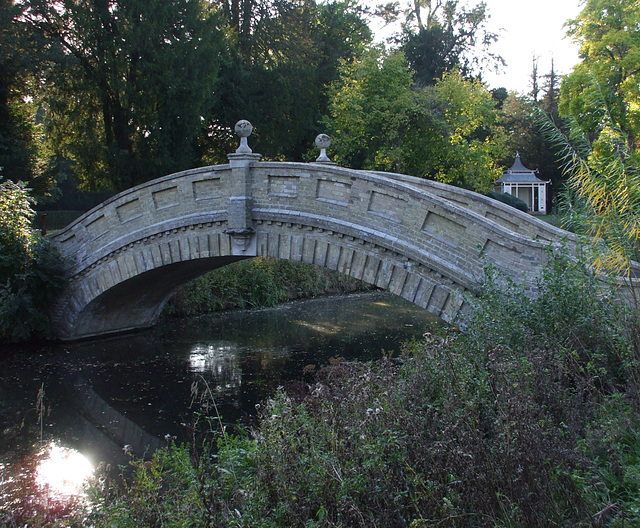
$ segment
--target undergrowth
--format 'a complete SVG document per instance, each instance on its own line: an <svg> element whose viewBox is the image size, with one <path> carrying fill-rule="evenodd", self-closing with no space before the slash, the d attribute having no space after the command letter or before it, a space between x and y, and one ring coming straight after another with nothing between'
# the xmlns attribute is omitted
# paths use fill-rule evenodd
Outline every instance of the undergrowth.
<svg viewBox="0 0 640 528"><path fill-rule="evenodd" d="M212 427L205 443L195 440L189 445L172 445L156 453L150 462L134 461L135 473L124 488L94 486L94 508L89 520L94 526L363 527L456 527L589 526L628 527L640 525L640 456L638 380L640 354L638 316L615 301L615 295L580 265L558 256L546 270L540 281L540 297L531 300L520 287L488 271L484 292L464 334L445 329L403 346L401 355L366 364L333 360L305 390L278 390L260 409L257 426L241 435Z"/></svg>
<svg viewBox="0 0 640 528"><path fill-rule="evenodd" d="M253 259L245 260L217 269L194 280L179 290L169 302L165 310L165 314L183 317L208 313L224 310L274 307L283 302L329 294L349 293L356 291L363 291L371 288L360 281L327 269L304 263L264 257L258 257Z"/></svg>

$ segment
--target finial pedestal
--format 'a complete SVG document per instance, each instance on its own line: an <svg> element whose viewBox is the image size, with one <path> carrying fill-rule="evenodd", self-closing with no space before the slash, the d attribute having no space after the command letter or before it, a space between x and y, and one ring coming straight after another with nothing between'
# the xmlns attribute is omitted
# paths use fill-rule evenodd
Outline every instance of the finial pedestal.
<svg viewBox="0 0 640 528"><path fill-rule="evenodd" d="M251 134L254 128L248 120L241 120L236 123L234 130L240 138L240 144L235 153L228 154L232 174L233 192L228 203L228 227L225 231L231 238L231 249L232 255L243 256L255 256L257 251L256 238L251 215L253 205L250 168L253 163L260 161L262 155L252 152L247 139Z"/></svg>

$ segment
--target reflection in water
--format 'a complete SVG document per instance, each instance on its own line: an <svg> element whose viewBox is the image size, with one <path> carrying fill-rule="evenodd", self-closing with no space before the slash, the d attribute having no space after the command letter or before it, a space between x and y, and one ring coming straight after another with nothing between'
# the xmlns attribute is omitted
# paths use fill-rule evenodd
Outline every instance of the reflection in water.
<svg viewBox="0 0 640 528"><path fill-rule="evenodd" d="M83 486L94 472L94 467L86 457L76 450L61 446L55 442L51 442L49 446L44 450L36 470L35 481L39 488L45 492L50 498L59 501L75 498L81 494Z"/></svg>
<svg viewBox="0 0 640 528"><path fill-rule="evenodd" d="M237 347L230 344L213 344L207 345L197 344L191 348L188 359L189 367L191 372L212 378L215 382L216 391L223 391L237 388L242 385L242 372L241 368L238 364Z"/></svg>
<svg viewBox="0 0 640 528"><path fill-rule="evenodd" d="M337 334L342 329L332 324L314 324L306 321L296 320L294 324L313 330L316 332L325 336L332 336Z"/></svg>
<svg viewBox="0 0 640 528"><path fill-rule="evenodd" d="M84 486L93 474L94 469L90 461L75 449L64 447L59 442L53 442L39 450L26 453L9 463L0 462L0 526L50 526L49 521L60 521L56 526L67 526L62 522L75 511L85 500Z"/></svg>
<svg viewBox="0 0 640 528"><path fill-rule="evenodd" d="M335 355L350 360L370 360L380 357L382 350L397 352L402 341L421 336L434 320L423 310L385 293L338 298L325 298L287 305L271 310L229 313L183 320L168 320L149 332L101 340L67 344L0 357L0 526L4 518L17 519L16 512L21 508L27 520L40 500L56 502L49 494L69 495L91 471L91 466L78 452L91 452L97 462L105 462L115 467L128 461L122 450L125 446L140 455L150 455L167 435L182 441L190 441L190 425L197 421L191 387L195 381L203 381L211 390L220 416L230 425L252 418L258 403L271 396L276 387L291 384L298 387L313 380L305 372L308 366L323 367ZM54 441L42 455L34 448L42 432L33 403L43 384L47 387L45 437ZM47 494L37 493L37 487L48 490Z"/></svg>

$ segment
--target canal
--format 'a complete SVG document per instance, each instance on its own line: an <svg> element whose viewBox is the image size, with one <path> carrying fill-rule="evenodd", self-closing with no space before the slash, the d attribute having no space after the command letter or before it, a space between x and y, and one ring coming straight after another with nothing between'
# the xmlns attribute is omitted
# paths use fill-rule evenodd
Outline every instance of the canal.
<svg viewBox="0 0 640 528"><path fill-rule="evenodd" d="M258 404L280 386L289 387L313 381L313 373L335 357L363 361L379 358L383 352L399 352L402 341L420 337L435 321L426 311L387 293L370 293L303 301L265 310L233 312L187 319L165 319L150 331L126 336L83 342L14 350L0 358L0 519L29 504L58 504L77 493L78 485L101 464L126 464L130 452L141 456L166 443L165 436L187 441L200 406L193 394L194 383L210 389L223 422L230 426L251 422Z"/></svg>

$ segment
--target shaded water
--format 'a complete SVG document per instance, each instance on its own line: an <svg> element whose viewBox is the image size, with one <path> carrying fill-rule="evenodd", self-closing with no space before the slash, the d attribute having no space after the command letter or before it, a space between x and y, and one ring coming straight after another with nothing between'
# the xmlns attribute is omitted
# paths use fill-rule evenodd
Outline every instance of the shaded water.
<svg viewBox="0 0 640 528"><path fill-rule="evenodd" d="M20 501L39 500L37 478L52 490L57 486L70 485L71 475L61 484L49 482L41 466L58 456L60 466L48 462L59 480L65 467L93 468L101 461L113 464L127 462L126 450L141 454L165 443L165 434L187 441L197 406L192 405L191 383L198 381L211 389L223 421L232 424L255 415L255 406L278 387L312 381L311 371L328 364L330 357L340 356L348 360L369 360L379 358L383 350L398 352L402 341L421 336L434 320L424 310L388 294L377 293L310 300L261 311L235 312L183 320L167 320L150 331L135 335L16 352L0 359L0 517Z"/></svg>

